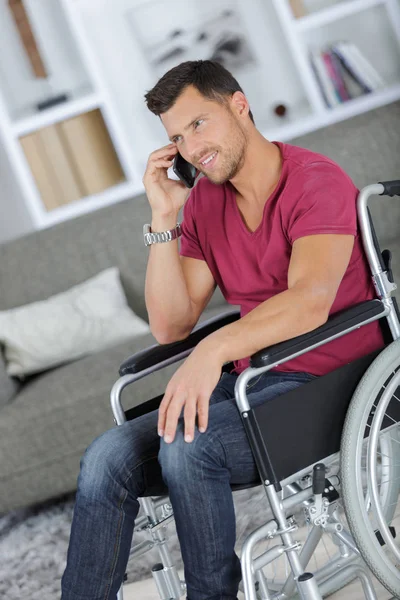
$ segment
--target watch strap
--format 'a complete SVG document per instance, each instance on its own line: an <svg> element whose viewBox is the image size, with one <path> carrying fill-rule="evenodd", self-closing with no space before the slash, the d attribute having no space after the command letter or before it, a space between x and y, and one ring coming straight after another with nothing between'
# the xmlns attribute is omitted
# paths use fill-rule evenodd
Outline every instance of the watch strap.
<svg viewBox="0 0 400 600"><path fill-rule="evenodd" d="M160 232L152 232L150 224L145 224L143 228L144 243L147 246L157 243L163 243L171 241L180 237L182 233L181 226L178 222L177 225L172 229L166 231Z"/></svg>

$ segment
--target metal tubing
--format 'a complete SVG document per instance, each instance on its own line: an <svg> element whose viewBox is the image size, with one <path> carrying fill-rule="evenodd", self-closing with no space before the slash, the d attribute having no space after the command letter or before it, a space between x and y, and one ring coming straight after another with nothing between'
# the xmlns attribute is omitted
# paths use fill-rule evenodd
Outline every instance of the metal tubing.
<svg viewBox="0 0 400 600"><path fill-rule="evenodd" d="M330 336L324 340L311 345L301 351L295 352L281 360L263 367L255 368L249 367L240 374L237 379L234 390L236 403L241 414L249 411L250 407L246 392L246 388L249 381L265 372L269 371L273 368L278 366L318 347L343 336L365 325L373 322L389 315L390 319L389 324L393 321L399 330L399 335L396 337L400 337L400 327L397 318L393 316L395 312L391 298L382 300L385 309L380 314L372 317L337 334Z"/></svg>
<svg viewBox="0 0 400 600"><path fill-rule="evenodd" d="M305 570L322 536L323 532L320 526L313 525L313 526L304 544L299 556L300 561L302 569ZM283 595L289 598L292 594L295 589L296 584L294 580L293 572L288 578L282 590Z"/></svg>
<svg viewBox="0 0 400 600"><path fill-rule="evenodd" d="M365 568L358 564L354 565L349 565L341 569L334 575L319 585L322 595L327 595L334 584L336 588L335 584L340 585L341 581L344 581L348 576L353 574L360 579L366 600L378 600L371 580Z"/></svg>
<svg viewBox="0 0 400 600"><path fill-rule="evenodd" d="M164 580L168 586L171 593L171 597L175 597L179 598L182 594L182 584L175 566L174 566L168 546L167 546L165 537L161 528L150 532L153 538L162 563L164 567L163 574ZM157 523L156 507L152 498L146 497L141 499L145 511L153 523Z"/></svg>
<svg viewBox="0 0 400 600"><path fill-rule="evenodd" d="M171 600L171 595L167 581L166 581L164 569L163 569L161 564L158 566L161 568L154 570L153 567L152 574L156 584L159 595L161 600Z"/></svg>
<svg viewBox="0 0 400 600"><path fill-rule="evenodd" d="M275 560L285 552L285 551L282 545L275 545L260 555L252 561L252 566L253 572L258 571L271 562Z"/></svg>
<svg viewBox="0 0 400 600"><path fill-rule="evenodd" d="M347 531L343 530L336 530L337 523L327 523L325 527L326 530L333 534L341 540L355 555L360 556L360 553L351 535Z"/></svg>
<svg viewBox="0 0 400 600"><path fill-rule="evenodd" d="M157 546L160 556L164 566L164 570L165 578L169 586L172 593L171 597L175 597L179 598L182 594L182 583L180 580L179 575L174 564L173 564L169 549L165 542L158 545Z"/></svg>
<svg viewBox="0 0 400 600"><path fill-rule="evenodd" d="M143 541L134 546L131 546L130 553L130 557L137 555L143 554L148 551L154 547L154 542L148 541Z"/></svg>
<svg viewBox="0 0 400 600"><path fill-rule="evenodd" d="M260 596L261 600L272 600L272 598L270 594L267 586L267 582L265 578L262 570L256 570L256 578L259 584L259 588L258 593Z"/></svg>
<svg viewBox="0 0 400 600"><path fill-rule="evenodd" d="M380 183L367 186L360 191L357 200L357 210L363 244L368 260L373 278L381 279L383 272L375 247L367 209L368 200L371 195L382 195L385 190L384 186ZM383 277L384 287L383 293L377 293L389 311L387 319L393 338L397 340L400 336L400 325L393 303L391 296L394 284L388 281L386 276Z"/></svg>
<svg viewBox="0 0 400 600"><path fill-rule="evenodd" d="M315 577L310 573L305 573L299 577L296 583L299 592L303 600L322 600L322 596L319 590Z"/></svg>
<svg viewBox="0 0 400 600"><path fill-rule="evenodd" d="M296 549L287 549L294 546L292 535L288 532L282 532L280 535L287 552L288 559L295 577L297 577L301 575L303 571L300 562L298 553ZM273 486L274 485L267 485L266 488L267 495L270 502L271 508L278 524L280 530L284 530L287 526L286 518L278 495Z"/></svg>
<svg viewBox="0 0 400 600"><path fill-rule="evenodd" d="M121 584L121 586L117 593L117 600L123 600L123 587Z"/></svg>
<svg viewBox="0 0 400 600"><path fill-rule="evenodd" d="M306 506L312 503L310 499L313 495L312 486L306 487L308 488L302 489L299 485L299 490L287 497L283 499L282 503L284 511L286 512L295 506L299 504L303 504Z"/></svg>
<svg viewBox="0 0 400 600"><path fill-rule="evenodd" d="M340 569L350 566L357 567L351 563L357 559L353 556L351 559L348 557L338 557L337 559L333 560L322 567L318 570L317 577L318 583L320 590L323 595L329 593L333 586L326 588L324 586L326 582L339 573Z"/></svg>
<svg viewBox="0 0 400 600"><path fill-rule="evenodd" d="M252 559L252 551L255 544L263 539L276 524L276 523L273 519L257 529L247 537L242 547L241 558L242 576L244 592L246 600L257 600L257 596L253 578Z"/></svg>

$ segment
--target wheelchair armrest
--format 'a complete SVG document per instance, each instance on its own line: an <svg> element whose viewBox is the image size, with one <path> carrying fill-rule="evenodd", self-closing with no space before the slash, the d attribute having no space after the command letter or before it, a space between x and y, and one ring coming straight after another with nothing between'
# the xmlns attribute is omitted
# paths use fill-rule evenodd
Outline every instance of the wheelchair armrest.
<svg viewBox="0 0 400 600"><path fill-rule="evenodd" d="M212 318L196 326L187 338L167 344L155 344L136 353L124 361L120 367L119 372L120 376L137 373L190 350L194 349L197 344L203 339L218 329L231 323L239 319L241 314L237 311L231 311Z"/></svg>
<svg viewBox="0 0 400 600"><path fill-rule="evenodd" d="M250 365L253 368L259 368L270 365L277 362L283 362L292 355L310 350L316 345L320 345L327 342L335 336L338 336L350 328L358 325L362 325L369 320L385 314L386 308L384 304L378 299L365 301L331 315L328 319L326 323L312 331L307 333L273 345L257 352L251 356Z"/></svg>

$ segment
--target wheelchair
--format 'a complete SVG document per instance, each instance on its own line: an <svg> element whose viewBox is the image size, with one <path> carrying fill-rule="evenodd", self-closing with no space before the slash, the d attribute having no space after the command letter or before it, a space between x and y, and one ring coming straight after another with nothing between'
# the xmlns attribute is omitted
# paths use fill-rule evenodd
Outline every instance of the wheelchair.
<svg viewBox="0 0 400 600"><path fill-rule="evenodd" d="M267 500L265 507L265 523L246 537L241 549L242 589L247 600L282 600L288 598L315 600L328 596L357 578L361 581L365 597L369 600L376 598L370 571L394 597L400 597L400 545L395 545L399 518L400 464L400 314L396 299L391 296L396 287L391 267L391 251L380 251L367 200L374 195L400 196L400 179L369 185L361 190L357 199L357 218L377 297L331 315L325 324L310 332L261 350L251 357L250 366L238 376L235 388L235 397L260 476L259 484L232 485L232 491L263 485ZM255 408L250 408L246 394L246 386L253 378L302 354L378 319L384 335L384 347L349 363ZM240 318L237 311L222 314L197 326L186 339L165 345L156 344L132 356L121 365L118 378L111 391L111 404L116 426L158 408L163 394L127 410L121 406L121 393L127 385L187 357L200 341L214 331ZM143 516L136 520L135 531L146 529L150 539L131 546L130 557L141 554L151 548L157 549L161 561L153 566L152 573L161 600L175 600L185 595L185 585L172 561L166 542L166 528L174 517L167 494L140 498ZM314 551L321 542L332 549L327 561L312 568ZM301 542L293 536L302 527L307 529ZM233 362L223 366L222 371L232 371ZM116 598L123 600L122 585Z"/></svg>

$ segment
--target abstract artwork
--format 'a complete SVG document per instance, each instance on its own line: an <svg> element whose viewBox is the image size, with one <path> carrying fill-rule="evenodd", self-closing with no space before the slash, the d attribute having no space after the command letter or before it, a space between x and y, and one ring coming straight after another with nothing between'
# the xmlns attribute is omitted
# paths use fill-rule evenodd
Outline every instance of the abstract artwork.
<svg viewBox="0 0 400 600"><path fill-rule="evenodd" d="M146 58L159 78L171 68L182 62L189 60L215 60L232 72L255 63L254 55L239 12L234 1L230 0L218 1L204 0L200 2L184 0L172 0L168 2L161 0L152 0L129 10L126 15L134 34L141 45Z"/></svg>

